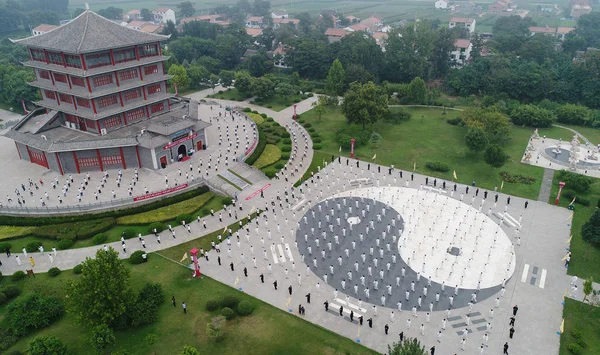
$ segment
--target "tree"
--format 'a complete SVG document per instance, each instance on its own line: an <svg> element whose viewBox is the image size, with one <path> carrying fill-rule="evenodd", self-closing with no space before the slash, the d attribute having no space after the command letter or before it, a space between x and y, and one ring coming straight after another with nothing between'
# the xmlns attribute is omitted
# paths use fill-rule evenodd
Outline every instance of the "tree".
<svg viewBox="0 0 600 355"><path fill-rule="evenodd" d="M189 346L185 345L187 346L183 346L182 352L181 355L200 355L200 353L196 348Z"/></svg>
<svg viewBox="0 0 600 355"><path fill-rule="evenodd" d="M462 117L463 121L470 127L477 126L483 128L488 138L492 142L496 142L500 143L505 141L508 139L510 132L510 121L507 116L497 111L497 109L493 107L489 108L468 108L463 112Z"/></svg>
<svg viewBox="0 0 600 355"><path fill-rule="evenodd" d="M221 70L219 73L220 82L222 86L226 88L232 85L235 78L235 72L227 70Z"/></svg>
<svg viewBox="0 0 600 355"><path fill-rule="evenodd" d="M513 124L517 125L521 125L533 127L551 127L553 122L555 118L553 112L549 110L533 105L519 105L517 108L513 109L510 115L511 120Z"/></svg>
<svg viewBox="0 0 600 355"><path fill-rule="evenodd" d="M260 77L264 75L273 67L273 63L267 60L266 53L260 51L259 53L249 56L245 62L246 67L252 76L256 77Z"/></svg>
<svg viewBox="0 0 600 355"><path fill-rule="evenodd" d="M489 142L487 137L483 129L479 127L475 126L470 128L469 129L465 137L465 143L468 149L473 153L477 153L481 152L485 149Z"/></svg>
<svg viewBox="0 0 600 355"><path fill-rule="evenodd" d="M140 10L140 14L143 20L146 21L151 21L155 18L154 17L152 13L149 9L145 8L143 8Z"/></svg>
<svg viewBox="0 0 600 355"><path fill-rule="evenodd" d="M105 9L98 10L98 14L108 19L115 20L122 20L123 16L123 9L117 8L112 6Z"/></svg>
<svg viewBox="0 0 600 355"><path fill-rule="evenodd" d="M582 305L585 303L592 294L594 290L593 287L593 277L592 279L591 277L583 281L583 289L584 297L582 301Z"/></svg>
<svg viewBox="0 0 600 355"><path fill-rule="evenodd" d="M271 97L275 94L275 83L270 79L266 77L260 77L254 79L251 89L252 92L256 97L259 101L265 100Z"/></svg>
<svg viewBox="0 0 600 355"><path fill-rule="evenodd" d="M315 107L314 109L319 115L319 123L321 120L322 115L325 111L325 109L328 103L327 97L325 96L318 96L318 97L317 101L313 102L311 106Z"/></svg>
<svg viewBox="0 0 600 355"><path fill-rule="evenodd" d="M505 164L509 157L500 146L496 145L489 145L485 151L484 156L484 161L492 168L500 168Z"/></svg>
<svg viewBox="0 0 600 355"><path fill-rule="evenodd" d="M31 355L62 355L67 353L67 347L63 344L61 340L54 336L51 335L47 336L39 336L35 338L29 343L28 354Z"/></svg>
<svg viewBox="0 0 600 355"><path fill-rule="evenodd" d="M269 0L254 0L252 10L254 15L263 17L267 17L267 15L270 19L270 12L271 4Z"/></svg>
<svg viewBox="0 0 600 355"><path fill-rule="evenodd" d="M211 74L207 69L202 66L198 65L190 65L187 69L187 74L189 78L190 85L194 88L199 88L202 84L206 82Z"/></svg>
<svg viewBox="0 0 600 355"><path fill-rule="evenodd" d="M581 235L583 240L589 243L600 243L600 209L596 209L592 215L586 223L582 226L581 231Z"/></svg>
<svg viewBox="0 0 600 355"><path fill-rule="evenodd" d="M574 37L581 37L585 42L582 43L583 45L576 49L584 50L590 47L595 48L600 44L600 13L596 12L593 12L588 14L583 15L578 19L576 28L573 34Z"/></svg>
<svg viewBox="0 0 600 355"><path fill-rule="evenodd" d="M429 80L432 71L430 59L431 59L435 44L436 33L426 20L407 26L390 31L385 44L384 63L384 69L381 73L382 79L392 82L408 82L416 77L420 77Z"/></svg>
<svg viewBox="0 0 600 355"><path fill-rule="evenodd" d="M130 270L123 263L114 249L110 247L108 251L98 250L95 260L88 257L82 264L82 274L68 285L67 298L70 310L82 324L92 326L103 324L109 324L125 313L127 302L132 296L129 286Z"/></svg>
<svg viewBox="0 0 600 355"><path fill-rule="evenodd" d="M235 88L237 88L239 92L244 93L250 93L252 89L254 78L250 75L248 71L239 71L235 73Z"/></svg>
<svg viewBox="0 0 600 355"><path fill-rule="evenodd" d="M114 345L116 340L114 332L107 324L101 324L94 327L92 331L92 335L90 339L90 343L92 347L98 354L102 354L104 350L109 346Z"/></svg>
<svg viewBox="0 0 600 355"><path fill-rule="evenodd" d="M361 31L357 31L341 39L341 41L334 43L329 46L332 56L338 58L346 70L350 64L360 65L376 78L378 78L382 69L383 55L381 48L373 37L367 36Z"/></svg>
<svg viewBox="0 0 600 355"><path fill-rule="evenodd" d="M275 89L276 94L282 97L286 97L291 96L297 93L299 89L295 86L285 82L281 82L279 83L278 83Z"/></svg>
<svg viewBox="0 0 600 355"><path fill-rule="evenodd" d="M556 110L557 121L561 123L571 124L576 125L585 125L591 118L591 111L587 107L579 105L571 104L560 105Z"/></svg>
<svg viewBox="0 0 600 355"><path fill-rule="evenodd" d="M357 82L364 84L370 81L374 81L374 76L366 69L362 65L358 64L350 63L345 71L344 88L348 87L350 83Z"/></svg>
<svg viewBox="0 0 600 355"><path fill-rule="evenodd" d="M457 37L456 33L444 27L437 31L437 36L432 53L432 62L433 76L437 78L444 77L450 70L453 64L452 58L450 54L454 49L454 43ZM457 29L456 27L451 30Z"/></svg>
<svg viewBox="0 0 600 355"><path fill-rule="evenodd" d="M177 6L179 10L181 18L182 17L193 17L196 11L193 6L193 4L189 1L184 1L186 2L182 2L178 5Z"/></svg>
<svg viewBox="0 0 600 355"><path fill-rule="evenodd" d="M398 343L394 342L392 346L388 345L388 355L429 355L425 349L416 338L405 338L402 343Z"/></svg>
<svg viewBox="0 0 600 355"><path fill-rule="evenodd" d="M342 112L346 117L348 124L361 124L364 131L367 123L373 123L389 115L388 100L387 94L383 88L376 86L374 83L370 82L366 84L353 83L344 96L344 100L342 106Z"/></svg>
<svg viewBox="0 0 600 355"><path fill-rule="evenodd" d="M415 77L410 83L408 90L407 97L410 103L415 104L423 104L427 103L427 88L425 82L419 77Z"/></svg>
<svg viewBox="0 0 600 355"><path fill-rule="evenodd" d="M210 338L214 341L217 342L221 341L224 335L223 330L226 320L224 316L218 316L213 318L212 318L211 322L207 324L207 333Z"/></svg>
<svg viewBox="0 0 600 355"><path fill-rule="evenodd" d="M328 94L334 96L339 96L343 95L344 91L345 73L344 69L340 61L336 58L332 64L327 75L325 83L325 89Z"/></svg>
<svg viewBox="0 0 600 355"><path fill-rule="evenodd" d="M35 81L35 74L30 70L21 66L11 65L4 65L0 60L0 99L10 105L17 104L20 99L31 102L39 99L39 91L27 84L27 82Z"/></svg>
<svg viewBox="0 0 600 355"><path fill-rule="evenodd" d="M213 92L214 92L215 87L219 84L219 76L218 76L215 74L211 73L206 81L208 85L212 88Z"/></svg>
<svg viewBox="0 0 600 355"><path fill-rule="evenodd" d="M176 84L179 90L182 90L187 87L190 83L189 77L186 68L182 65L173 64L169 67L168 74L174 76L170 80L170 84Z"/></svg>
<svg viewBox="0 0 600 355"><path fill-rule="evenodd" d="M170 20L168 20L162 32L163 35L171 36L169 39L174 40L178 38L179 32L176 28L176 26L174 22Z"/></svg>

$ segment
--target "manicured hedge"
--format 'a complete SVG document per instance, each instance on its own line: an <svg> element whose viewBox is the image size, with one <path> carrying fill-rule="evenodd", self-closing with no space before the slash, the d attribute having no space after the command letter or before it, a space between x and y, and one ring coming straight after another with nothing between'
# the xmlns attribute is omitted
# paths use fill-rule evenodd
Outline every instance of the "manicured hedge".
<svg viewBox="0 0 600 355"><path fill-rule="evenodd" d="M0 216L0 225L31 226L53 225L58 224L102 219L109 217L113 218L150 211L162 207L178 202L183 201L204 193L209 192L208 186L202 186L192 190L147 204L119 210L112 210L100 213L96 213L77 215L46 217L34 217L12 216ZM99 232L93 232L90 236Z"/></svg>
<svg viewBox="0 0 600 355"><path fill-rule="evenodd" d="M258 125L259 140L256 147L254 151L245 161L246 164L251 165L255 163L257 159L261 156L265 148L267 143L265 134L261 125Z"/></svg>
<svg viewBox="0 0 600 355"><path fill-rule="evenodd" d="M116 225L116 219L112 217L102 218L103 219L76 222L56 224L54 225L45 225L37 228L31 232L31 235L36 237L54 239L73 239L71 240L80 239L87 239L92 237L97 234L104 232Z"/></svg>
<svg viewBox="0 0 600 355"><path fill-rule="evenodd" d="M449 167L446 163L440 162L426 162L426 167L431 170L441 172L445 172L449 171Z"/></svg>
<svg viewBox="0 0 600 355"><path fill-rule="evenodd" d="M108 236L104 233L97 233L92 239L93 244L96 245L103 244L108 238Z"/></svg>
<svg viewBox="0 0 600 355"><path fill-rule="evenodd" d="M144 261L142 256L145 252L140 250L136 250L138 251L133 252L130 257L129 260L131 264L140 264Z"/></svg>
<svg viewBox="0 0 600 355"><path fill-rule="evenodd" d="M73 246L74 242L73 240L69 239L59 239L57 248L60 250L64 250L68 249Z"/></svg>
<svg viewBox="0 0 600 355"><path fill-rule="evenodd" d="M55 267L48 269L48 274L50 277L54 277L58 276L61 272L61 270L59 268Z"/></svg>

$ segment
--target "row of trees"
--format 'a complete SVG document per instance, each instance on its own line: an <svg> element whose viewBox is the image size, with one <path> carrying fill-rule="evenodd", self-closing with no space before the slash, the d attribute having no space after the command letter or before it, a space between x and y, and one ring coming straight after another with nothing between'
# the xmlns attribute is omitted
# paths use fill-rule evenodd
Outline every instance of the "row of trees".
<svg viewBox="0 0 600 355"><path fill-rule="evenodd" d="M60 20L69 17L67 9L69 4L68 0L0 0L0 33L8 33L21 30L28 31L42 23L58 25Z"/></svg>

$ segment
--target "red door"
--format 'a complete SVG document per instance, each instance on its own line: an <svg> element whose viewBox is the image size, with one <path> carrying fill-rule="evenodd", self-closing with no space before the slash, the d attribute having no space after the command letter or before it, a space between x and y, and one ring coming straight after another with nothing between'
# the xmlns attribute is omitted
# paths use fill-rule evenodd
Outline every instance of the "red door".
<svg viewBox="0 0 600 355"><path fill-rule="evenodd" d="M164 156L160 158L160 164L161 168L165 168L167 165L167 160L166 156Z"/></svg>
<svg viewBox="0 0 600 355"><path fill-rule="evenodd" d="M202 142L200 139L198 142L197 140L196 146L197 148L196 149L197 151L201 151L203 147Z"/></svg>

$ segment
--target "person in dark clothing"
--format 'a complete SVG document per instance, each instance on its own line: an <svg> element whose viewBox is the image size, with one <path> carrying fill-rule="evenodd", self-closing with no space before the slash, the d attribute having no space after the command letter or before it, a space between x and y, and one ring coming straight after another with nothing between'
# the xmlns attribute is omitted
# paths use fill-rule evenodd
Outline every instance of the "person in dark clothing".
<svg viewBox="0 0 600 355"><path fill-rule="evenodd" d="M372 328L372 318L368 318L370 319L367 319L367 321L369 328Z"/></svg>
<svg viewBox="0 0 600 355"><path fill-rule="evenodd" d="M516 315L518 311L518 307L516 304L513 308L513 316L517 316Z"/></svg>
<svg viewBox="0 0 600 355"><path fill-rule="evenodd" d="M288 288L289 295L292 295L292 287L291 284Z"/></svg>
<svg viewBox="0 0 600 355"><path fill-rule="evenodd" d="M340 306L339 311L339 315L342 316L343 316L343 306Z"/></svg>
<svg viewBox="0 0 600 355"><path fill-rule="evenodd" d="M363 316L359 316L359 323L362 327L363 323Z"/></svg>
<svg viewBox="0 0 600 355"><path fill-rule="evenodd" d="M514 327L511 327L509 331L509 336L512 340L515 331Z"/></svg>
<svg viewBox="0 0 600 355"><path fill-rule="evenodd" d="M311 296L309 292L305 297L306 297L306 300L309 305L310 303L310 298Z"/></svg>
<svg viewBox="0 0 600 355"><path fill-rule="evenodd" d="M430 354L433 355L434 355L435 351L435 346L434 346L430 348Z"/></svg>
<svg viewBox="0 0 600 355"><path fill-rule="evenodd" d="M404 334L402 331L399 335L400 341L401 343L404 339Z"/></svg>
<svg viewBox="0 0 600 355"><path fill-rule="evenodd" d="M508 350L509 346L507 342L504 345L503 350L503 354L509 355L508 354Z"/></svg>
<svg viewBox="0 0 600 355"><path fill-rule="evenodd" d="M248 276L247 269L245 266L243 270L245 277L247 277Z"/></svg>
<svg viewBox="0 0 600 355"><path fill-rule="evenodd" d="M515 324L515 317L510 317L510 321L509 324L510 326L514 326Z"/></svg>
<svg viewBox="0 0 600 355"><path fill-rule="evenodd" d="M329 304L328 301L326 301L324 302L325 310L326 311L328 311Z"/></svg>
<svg viewBox="0 0 600 355"><path fill-rule="evenodd" d="M350 316L350 321L353 322L354 314L352 310L351 309Z"/></svg>
<svg viewBox="0 0 600 355"><path fill-rule="evenodd" d="M261 283L264 283L264 274L261 273L260 276Z"/></svg>
<svg viewBox="0 0 600 355"><path fill-rule="evenodd" d="M174 297L173 295L171 300L174 307L176 307L176 303L175 296Z"/></svg>
<svg viewBox="0 0 600 355"><path fill-rule="evenodd" d="M277 281L274 281L273 284L275 290L277 290Z"/></svg>
<svg viewBox="0 0 600 355"><path fill-rule="evenodd" d="M387 323L384 327L385 334L388 335L389 327L389 326Z"/></svg>
<svg viewBox="0 0 600 355"><path fill-rule="evenodd" d="M234 265L232 261L230 264L231 271L234 271Z"/></svg>

